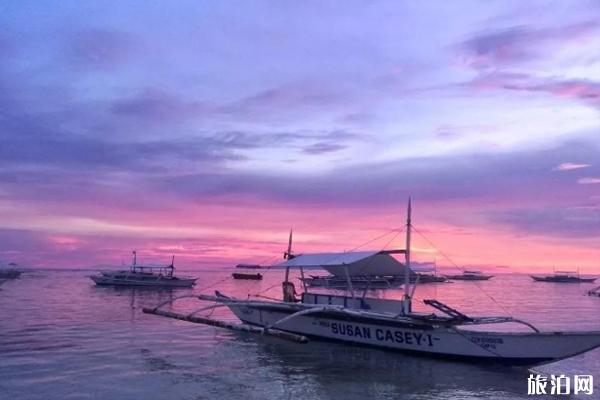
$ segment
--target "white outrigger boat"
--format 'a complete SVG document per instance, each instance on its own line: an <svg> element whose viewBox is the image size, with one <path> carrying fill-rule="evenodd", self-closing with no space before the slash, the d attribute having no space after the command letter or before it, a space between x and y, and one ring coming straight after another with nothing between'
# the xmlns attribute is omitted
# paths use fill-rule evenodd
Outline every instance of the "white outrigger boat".
<svg viewBox="0 0 600 400"><path fill-rule="evenodd" d="M433 357L523 365L532 365L564 359L600 347L600 332L541 332L531 324L511 317L471 317L435 300L424 300L424 303L445 314L421 313L412 311L412 299L416 285L411 285L409 280L411 229L411 207L409 199L406 232L406 250L400 250L351 253L309 254L295 255L291 253L291 238L283 265L287 270L283 284L283 301L268 301L252 299L238 299L224 295L217 291L215 295L199 295L198 299L217 303L184 315L159 309L173 300L151 308L143 309L146 313L227 328L277 336L303 343L310 338L339 341L354 344L372 346ZM357 296L351 285L350 274L362 271L366 265L393 266L403 271L405 278L403 300L394 300L366 297L366 289L362 296ZM289 268L299 268L303 276L303 266L312 265L316 262L326 265L330 271L338 269L346 274L351 295L310 293L305 290L298 299L293 283L289 280ZM243 324L235 326L230 323L196 316L197 312L227 306ZM469 327L513 322L527 328L528 332L506 332L474 330ZM399 253L405 255L405 264L401 263L390 255Z"/></svg>
<svg viewBox="0 0 600 400"><path fill-rule="evenodd" d="M142 266L137 264L137 253L133 250L133 260L132 264L128 270L112 271L106 271L102 272L98 275L89 276L98 286L124 286L147 287L172 288L186 288L194 285L197 278L190 278L176 277L174 274L174 255L170 265L166 266Z"/></svg>

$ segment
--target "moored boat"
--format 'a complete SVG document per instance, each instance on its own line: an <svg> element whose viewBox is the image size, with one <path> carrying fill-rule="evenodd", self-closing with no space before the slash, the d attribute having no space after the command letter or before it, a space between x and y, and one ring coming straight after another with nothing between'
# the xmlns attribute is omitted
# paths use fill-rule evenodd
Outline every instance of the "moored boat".
<svg viewBox="0 0 600 400"><path fill-rule="evenodd" d="M252 264L240 263L235 266L235 268L246 269L262 269L264 268L260 265L256 264Z"/></svg>
<svg viewBox="0 0 600 400"><path fill-rule="evenodd" d="M16 263L15 263L10 262L7 266L0 264L0 279L14 279L19 277L22 273L22 272L18 267Z"/></svg>
<svg viewBox="0 0 600 400"><path fill-rule="evenodd" d="M600 297L600 286L597 287L588 291L587 293L589 296L593 296Z"/></svg>
<svg viewBox="0 0 600 400"><path fill-rule="evenodd" d="M400 300L375 298L356 294L349 280L350 295L339 295L305 292L298 298L294 285L289 279L289 268L302 268L314 262L315 255L309 254L293 255L290 246L285 254L286 261L280 265L287 270L282 285L283 301L267 301L259 299L237 299L217 292L213 295L200 295L199 299L216 303L202 309L206 310L222 307L228 307L243 324L236 329L266 334L272 333L291 335L291 340L303 342L308 338L335 340L348 343L374 346L389 350L396 350L434 357L513 364L531 365L563 359L600 347L600 332L541 332L531 324L515 318L502 316L472 317L434 299L424 300L425 304L437 310L443 314L414 312L412 308L412 300L416 286L410 283L411 206L409 201L406 234L406 248L402 250L372 252L370 256L350 252L331 254L327 267L343 269L348 277L357 270L358 262L353 265L345 261L378 257L382 260L392 254L404 254L404 297ZM161 305L151 309L143 309L148 313L229 328L228 324L160 310ZM527 328L528 332L511 332L471 329L475 326L488 326L502 323L515 323Z"/></svg>
<svg viewBox="0 0 600 400"><path fill-rule="evenodd" d="M478 281L487 280L491 279L494 275L487 275L480 272L482 271L466 270L462 274L454 275L445 275L446 278L452 280L457 280Z"/></svg>
<svg viewBox="0 0 600 400"><path fill-rule="evenodd" d="M531 275L531 278L535 281L541 282L564 283L592 283L598 278L592 277L581 277L578 271L555 271L553 275L541 276L537 276Z"/></svg>
<svg viewBox="0 0 600 400"><path fill-rule="evenodd" d="M174 275L174 256L170 265L166 266L143 266L137 264L137 255L135 251L133 253L133 262L128 270L112 271L104 271L97 275L89 276L98 286L119 286L142 287L173 288L184 288L191 287L195 284L196 278L178 277Z"/></svg>
<svg viewBox="0 0 600 400"><path fill-rule="evenodd" d="M254 274L248 273L239 273L235 272L237 273L232 273L232 277L235 279L242 280L262 280L263 276L259 273Z"/></svg>
<svg viewBox="0 0 600 400"><path fill-rule="evenodd" d="M402 286L405 278L401 275L361 275L351 276L348 281L347 277L333 275L321 276L309 275L309 278L299 278L308 287L318 287L334 289L349 289L349 280L351 285L354 289L383 289L396 288ZM426 283L447 282L446 278L438 275L423 273L411 273L410 279L410 283L414 283L418 282L421 284Z"/></svg>

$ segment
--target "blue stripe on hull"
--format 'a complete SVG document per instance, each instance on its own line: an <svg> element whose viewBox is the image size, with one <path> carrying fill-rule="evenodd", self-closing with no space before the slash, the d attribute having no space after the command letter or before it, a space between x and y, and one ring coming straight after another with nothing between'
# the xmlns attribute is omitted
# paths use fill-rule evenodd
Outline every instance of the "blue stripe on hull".
<svg viewBox="0 0 600 400"><path fill-rule="evenodd" d="M349 345L365 348L373 348L385 351L389 351L424 358L429 358L470 363L505 365L520 366L528 366L537 365L553 361L553 358L509 358L501 357L471 356L437 353L415 350L394 348L366 343L362 343L301 333L277 328L279 330L286 331L290 333L299 334L318 341L343 343ZM248 325L263 327L259 324L256 324L242 319L242 322Z"/></svg>

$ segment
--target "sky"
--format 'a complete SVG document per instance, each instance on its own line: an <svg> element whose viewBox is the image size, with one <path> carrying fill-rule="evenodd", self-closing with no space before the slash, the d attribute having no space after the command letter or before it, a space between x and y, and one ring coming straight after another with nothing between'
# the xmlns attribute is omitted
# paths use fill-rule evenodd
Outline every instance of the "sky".
<svg viewBox="0 0 600 400"><path fill-rule="evenodd" d="M281 259L291 227L294 231L294 251L300 252L403 247L404 233L381 236L404 225L408 197L412 197L415 259L452 265L539 272L579 268L582 273L600 273L600 3L596 1L302 1L39 1L0 2L0 261L39 267L81 267L128 262L134 248L142 260L167 263L173 253L180 265L200 268L249 262L272 263Z"/></svg>

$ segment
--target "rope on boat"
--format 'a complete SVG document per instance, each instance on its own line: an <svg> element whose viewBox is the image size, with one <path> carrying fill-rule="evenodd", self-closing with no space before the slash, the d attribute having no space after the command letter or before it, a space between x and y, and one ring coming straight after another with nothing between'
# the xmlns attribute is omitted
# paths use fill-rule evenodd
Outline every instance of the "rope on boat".
<svg viewBox="0 0 600 400"><path fill-rule="evenodd" d="M426 240L429 245L433 246L435 250L436 250L448 261L455 267L465 273L465 269L459 266L455 263L443 252L430 240L414 226L412 226L415 231L424 239ZM512 316L511 311L506 307L497 301L492 295L487 292L481 287L477 281L471 281L477 288L507 313Z"/></svg>
<svg viewBox="0 0 600 400"><path fill-rule="evenodd" d="M233 278L230 276L228 276L224 278L198 290L200 292L202 292L212 288L217 285Z"/></svg>
<svg viewBox="0 0 600 400"><path fill-rule="evenodd" d="M404 231L405 227L396 228L389 230L382 234L349 250L347 252L352 252L357 250L373 242L381 239L395 232L396 233L385 245L382 249L383 250L401 233ZM256 293L251 294L249 289L247 295L248 299L251 297L263 297L272 300L280 300L262 296L262 294L280 285L278 283L271 286ZM332 261L339 257L343 255L337 255L332 257L329 261ZM275 266L269 264L265 270L268 271ZM259 283L257 280L251 288Z"/></svg>

